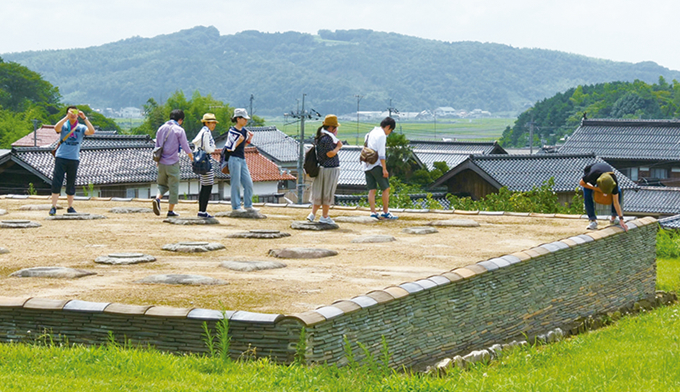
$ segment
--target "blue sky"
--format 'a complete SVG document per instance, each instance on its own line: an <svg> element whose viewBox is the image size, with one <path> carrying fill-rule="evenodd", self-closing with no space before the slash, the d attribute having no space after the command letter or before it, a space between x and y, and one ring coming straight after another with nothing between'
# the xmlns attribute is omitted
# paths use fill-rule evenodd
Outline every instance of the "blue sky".
<svg viewBox="0 0 680 392"><path fill-rule="evenodd" d="M662 0L633 1L625 0L579 0L565 1L543 0L374 0L319 0L313 1L291 0L197 0L193 1L177 0L69 0L0 0L0 53L95 46L135 36L148 37L170 33L200 25L216 27L223 36L249 29L270 32L297 31L315 34L319 29L370 29L444 41L472 41L501 43L517 47L550 49L610 60L632 62L652 61L675 70L680 70L680 53L677 42L677 18L680 13L680 1Z"/></svg>

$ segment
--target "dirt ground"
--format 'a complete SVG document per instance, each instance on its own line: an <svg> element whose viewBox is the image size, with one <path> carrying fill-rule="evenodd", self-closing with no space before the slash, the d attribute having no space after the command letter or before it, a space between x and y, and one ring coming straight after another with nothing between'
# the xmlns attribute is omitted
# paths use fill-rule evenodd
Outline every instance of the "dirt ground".
<svg viewBox="0 0 680 392"><path fill-rule="evenodd" d="M151 202L123 202L75 201L77 212L106 215L107 219L87 221L65 221L45 220L49 212L20 210L20 206L49 204L47 200L0 199L0 208L9 211L0 220L26 219L40 223L43 227L27 229L0 229L0 246L9 249L10 253L0 255L0 296L28 296L58 299L78 299L88 301L250 311L254 312L292 314L405 282L417 280L490 258L504 255L585 232L586 221L579 219L538 218L501 216L472 216L429 213L400 213L398 221L383 221L371 224L339 223L341 229L319 232L294 230L289 227L293 220L304 220L310 209L265 207L260 210L269 219L253 220L219 217L220 225L185 226L163 223L164 214L157 218L153 213L117 214L108 212L113 206L151 208ZM230 284L219 286L136 285L135 280L154 274L196 274L225 280ZM25 267L61 266L93 271L98 274L73 280L8 277L12 273ZM332 249L339 252L338 256L305 260L275 259L268 255L269 249L308 247ZM444 219L470 219L479 222L480 228L437 227L440 233L425 235L405 234L402 229ZM157 261L144 264L115 266L93 263L96 257L118 252L139 252L155 256ZM204 253L183 254L161 250L163 245L181 241L206 241L223 243L228 249ZM275 260L287 263L287 268L250 272L237 272L218 266L224 260L256 261ZM230 233L254 229L281 230L292 235L278 239L226 239ZM360 235L393 235L397 241L387 243L355 244L350 241ZM176 209L184 217L195 217L198 205L180 203ZM331 217L370 214L364 211L331 210ZM229 211L229 205L209 205L209 212Z"/></svg>

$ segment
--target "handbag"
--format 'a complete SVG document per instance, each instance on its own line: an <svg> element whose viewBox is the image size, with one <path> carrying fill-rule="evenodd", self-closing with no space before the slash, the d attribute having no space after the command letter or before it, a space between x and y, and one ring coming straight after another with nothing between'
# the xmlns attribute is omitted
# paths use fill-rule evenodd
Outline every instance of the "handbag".
<svg viewBox="0 0 680 392"><path fill-rule="evenodd" d="M170 133L170 129L167 133L162 145L154 148L152 152L152 157L155 162L159 162L161 160L163 151L163 146L168 137Z"/></svg>
<svg viewBox="0 0 680 392"><path fill-rule="evenodd" d="M604 205L611 205L613 202L613 194L609 194L605 195L599 188L595 188L593 191L593 199L596 203Z"/></svg>
<svg viewBox="0 0 680 392"><path fill-rule="evenodd" d="M230 174L228 163L231 152L227 150L226 146L221 150L220 159L220 169L222 173L226 175Z"/></svg>
<svg viewBox="0 0 680 392"><path fill-rule="evenodd" d="M365 162L369 164L374 164L377 162L378 158L378 153L374 150L370 148L367 147L367 140L366 140L360 154L360 160L361 162Z"/></svg>
<svg viewBox="0 0 680 392"><path fill-rule="evenodd" d="M194 159L192 162L192 171L196 174L203 175L207 174L212 170L212 166L210 161L209 156L203 149L198 149L193 155Z"/></svg>
<svg viewBox="0 0 680 392"><path fill-rule="evenodd" d="M76 124L76 128L71 129L71 130L65 137L61 139L54 149L53 148L50 152L56 159L56 153L61 144L72 135L77 127L77 125Z"/></svg>

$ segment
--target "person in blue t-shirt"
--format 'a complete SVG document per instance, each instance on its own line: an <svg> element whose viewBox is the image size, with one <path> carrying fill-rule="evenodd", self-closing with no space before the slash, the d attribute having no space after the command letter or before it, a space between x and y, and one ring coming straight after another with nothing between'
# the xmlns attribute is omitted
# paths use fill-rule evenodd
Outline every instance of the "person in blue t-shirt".
<svg viewBox="0 0 680 392"><path fill-rule="evenodd" d="M52 195L52 207L49 213L52 216L56 214L56 207L63 183L64 175L66 175L66 190L68 205L67 213L74 213L77 211L72 207L75 193L75 180L79 162L79 154L82 141L85 135L91 135L95 133L95 129L83 112L78 110L76 106L69 106L67 109L67 115L55 124L55 131L60 134L59 142L55 156L55 165L54 169L51 189ZM78 117L84 119L85 125L78 123Z"/></svg>

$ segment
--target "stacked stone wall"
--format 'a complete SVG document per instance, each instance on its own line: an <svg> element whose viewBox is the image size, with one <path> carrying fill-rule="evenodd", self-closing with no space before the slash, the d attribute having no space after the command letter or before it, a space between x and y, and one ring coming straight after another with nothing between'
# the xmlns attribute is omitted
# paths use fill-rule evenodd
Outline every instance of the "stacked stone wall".
<svg viewBox="0 0 680 392"><path fill-rule="evenodd" d="M615 227L569 238L449 271L436 276L375 291L311 311L294 315L262 314L239 311L225 313L229 320L232 356L266 356L285 364L293 360L303 327L306 331L306 362L346 364L345 336L358 360L364 356L358 341L375 356L380 356L383 336L387 343L393 366L415 366L526 335L537 335L559 327L567 329L580 318L615 310L654 295L656 276L655 242L657 225L652 217L629 222L630 231L626 233ZM125 340L135 345L151 345L163 351L206 353L202 324L205 320L214 333L216 321L222 318L222 313L214 310L98 303L25 297L21 298L0 298L0 342L32 341L45 332L70 343L106 344L111 333L120 344Z"/></svg>

